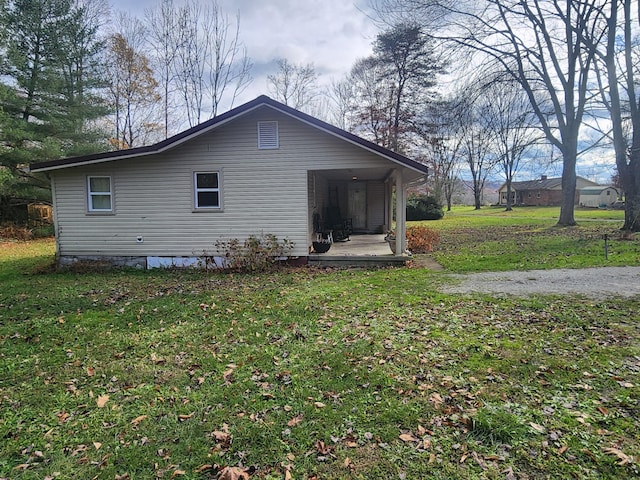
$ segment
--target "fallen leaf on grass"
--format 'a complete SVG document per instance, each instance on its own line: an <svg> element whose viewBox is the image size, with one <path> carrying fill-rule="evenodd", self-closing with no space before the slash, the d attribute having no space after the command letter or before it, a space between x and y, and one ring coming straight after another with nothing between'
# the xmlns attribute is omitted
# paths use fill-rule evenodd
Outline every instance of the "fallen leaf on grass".
<svg viewBox="0 0 640 480"><path fill-rule="evenodd" d="M157 365L160 364L165 363L166 360L163 358L156 356L155 352L151 354L151 359L153 363Z"/></svg>
<svg viewBox="0 0 640 480"><path fill-rule="evenodd" d="M56 414L59 420L59 423L65 423L69 418L70 416L71 415L66 412L63 411Z"/></svg>
<svg viewBox="0 0 640 480"><path fill-rule="evenodd" d="M301 414L294 417L286 423L290 428L299 424L303 421L304 415Z"/></svg>
<svg viewBox="0 0 640 480"><path fill-rule="evenodd" d="M211 464L204 464L194 470L195 473L201 473L205 471L211 470L213 467L213 465Z"/></svg>
<svg viewBox="0 0 640 480"><path fill-rule="evenodd" d="M322 455L326 455L330 454L333 449L333 447L324 443L324 442L320 440L318 441L317 441L315 445L317 452L321 454Z"/></svg>
<svg viewBox="0 0 640 480"><path fill-rule="evenodd" d="M434 402L434 407L437 408L444 403L444 400L441 395L436 392L435 392L430 395L429 399L433 404Z"/></svg>
<svg viewBox="0 0 640 480"><path fill-rule="evenodd" d="M538 424L533 422L530 422L529 424L533 429L539 433L545 433L546 430L544 426Z"/></svg>
<svg viewBox="0 0 640 480"><path fill-rule="evenodd" d="M193 417L194 413L190 413L192 414L182 414L178 415L178 420L181 421L185 421Z"/></svg>
<svg viewBox="0 0 640 480"><path fill-rule="evenodd" d="M510 467L508 468L501 473L504 473L505 475L504 480L516 480L516 477L513 471L512 467Z"/></svg>
<svg viewBox="0 0 640 480"><path fill-rule="evenodd" d="M87 375L90 377L94 376L95 374L95 369L91 367L87 367L86 370Z"/></svg>
<svg viewBox="0 0 640 480"><path fill-rule="evenodd" d="M322 408L326 407L326 404L325 404L321 402L317 401L315 402L314 403L315 407L318 408Z"/></svg>
<svg viewBox="0 0 640 480"><path fill-rule="evenodd" d="M96 403L98 408L103 408L109 400L109 395L101 395L97 397Z"/></svg>
<svg viewBox="0 0 640 480"><path fill-rule="evenodd" d="M404 433L399 436L400 439L405 442L414 442L420 440L412 434L410 433Z"/></svg>
<svg viewBox="0 0 640 480"><path fill-rule="evenodd" d="M611 447L603 448L603 452L608 455L616 456L621 461L616 464L623 465L629 464L633 462L633 458L627 455L619 449Z"/></svg>
<svg viewBox="0 0 640 480"><path fill-rule="evenodd" d="M244 470L238 467L225 467L220 473L218 480L249 480L249 474Z"/></svg>
<svg viewBox="0 0 640 480"><path fill-rule="evenodd" d="M140 415L130 422L135 426L136 426L143 421L149 417L146 415Z"/></svg>
<svg viewBox="0 0 640 480"><path fill-rule="evenodd" d="M223 373L223 377L225 384L230 384L233 380L233 375L234 371L237 367L237 365L233 364L228 364L227 366L227 370Z"/></svg>
<svg viewBox="0 0 640 480"><path fill-rule="evenodd" d="M227 444L231 442L231 436L228 432L222 431L213 431L212 434L216 441L220 443Z"/></svg>

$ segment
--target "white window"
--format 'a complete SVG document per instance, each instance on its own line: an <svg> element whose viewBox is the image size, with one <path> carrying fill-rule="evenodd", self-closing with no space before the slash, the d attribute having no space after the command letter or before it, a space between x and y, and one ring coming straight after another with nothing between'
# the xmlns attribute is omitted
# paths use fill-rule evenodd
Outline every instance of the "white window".
<svg viewBox="0 0 640 480"><path fill-rule="evenodd" d="M113 194L110 176L90 176L87 178L88 184L88 212L113 212Z"/></svg>
<svg viewBox="0 0 640 480"><path fill-rule="evenodd" d="M194 175L194 204L196 209L221 209L221 194L219 172L196 172Z"/></svg>
<svg viewBox="0 0 640 480"><path fill-rule="evenodd" d="M278 121L263 121L258 123L258 149L279 149Z"/></svg>

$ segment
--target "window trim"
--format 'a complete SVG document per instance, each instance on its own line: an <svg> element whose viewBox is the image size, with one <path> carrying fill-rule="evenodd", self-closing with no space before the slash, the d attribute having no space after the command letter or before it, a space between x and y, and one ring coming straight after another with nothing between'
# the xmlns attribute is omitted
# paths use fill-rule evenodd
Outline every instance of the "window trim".
<svg viewBox="0 0 640 480"><path fill-rule="evenodd" d="M280 149L279 140L279 128L278 121L257 121L258 145L258 149L263 150L276 149ZM265 131L265 128L270 129Z"/></svg>
<svg viewBox="0 0 640 480"><path fill-rule="evenodd" d="M192 176L193 188L193 212L219 212L223 210L222 187L222 174L221 170L211 170L209 171L194 171ZM198 192L218 192L218 206L200 206L198 202ZM198 188L197 177L202 174L210 175L211 174L216 174L218 182L218 188Z"/></svg>
<svg viewBox="0 0 640 480"><path fill-rule="evenodd" d="M87 184L86 182L87 194L86 198L87 204L87 212L91 214L114 214L114 192L113 179L111 175L87 175ZM109 180L109 191L101 192L94 192L91 188L91 179L106 178ZM94 208L93 203L93 198L98 196L108 196L109 200L110 208L106 209Z"/></svg>

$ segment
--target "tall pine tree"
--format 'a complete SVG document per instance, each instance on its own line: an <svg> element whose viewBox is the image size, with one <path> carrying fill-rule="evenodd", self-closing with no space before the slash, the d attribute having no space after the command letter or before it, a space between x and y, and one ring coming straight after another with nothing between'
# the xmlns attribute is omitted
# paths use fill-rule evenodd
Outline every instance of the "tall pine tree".
<svg viewBox="0 0 640 480"><path fill-rule="evenodd" d="M0 197L48 198L48 182L29 174L27 166L31 162L55 159L63 156L106 149L106 142L100 142L100 135L91 134L88 127L92 121L104 115L106 110L98 92L102 86L100 78L100 59L103 47L98 38L98 18L88 14L90 3L75 4L68 0L10 0L0 15L0 34L4 44L0 67L0 166L4 170L0 180Z"/></svg>

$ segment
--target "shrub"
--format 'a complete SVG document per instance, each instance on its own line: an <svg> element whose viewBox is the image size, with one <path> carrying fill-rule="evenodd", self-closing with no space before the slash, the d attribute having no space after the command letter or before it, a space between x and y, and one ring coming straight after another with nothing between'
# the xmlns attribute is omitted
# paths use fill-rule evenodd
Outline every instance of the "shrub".
<svg viewBox="0 0 640 480"><path fill-rule="evenodd" d="M282 257L287 257L295 245L286 238L280 243L274 234L261 234L259 235L251 235L241 244L238 239L222 240L218 240L215 245L217 252L223 256L223 269L238 272L244 272L265 271L273 268Z"/></svg>
<svg viewBox="0 0 640 480"><path fill-rule="evenodd" d="M432 252L434 248L439 242L440 238L438 232L425 226L413 226L406 229L407 247L411 253L415 254Z"/></svg>
<svg viewBox="0 0 640 480"><path fill-rule="evenodd" d="M25 241L33 239L33 232L29 229L24 227L20 227L12 224L7 224L7 225L0 227L0 239Z"/></svg>
<svg viewBox="0 0 640 480"><path fill-rule="evenodd" d="M436 220L440 219L444 216L444 212L442 206L433 196L419 196L415 195L410 197L407 201L407 220L411 221L424 220Z"/></svg>

